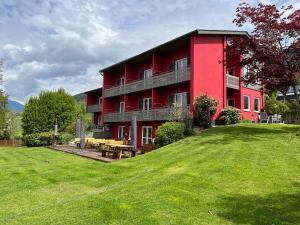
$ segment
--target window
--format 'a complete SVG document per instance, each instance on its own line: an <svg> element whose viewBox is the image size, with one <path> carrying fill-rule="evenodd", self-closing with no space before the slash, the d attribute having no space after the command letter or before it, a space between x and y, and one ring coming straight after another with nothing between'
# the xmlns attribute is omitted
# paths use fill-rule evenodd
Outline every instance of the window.
<svg viewBox="0 0 300 225"><path fill-rule="evenodd" d="M247 79L249 78L248 72L249 74L249 67L248 66L244 66L243 69L243 75L244 79L248 80Z"/></svg>
<svg viewBox="0 0 300 225"><path fill-rule="evenodd" d="M119 111L120 113L124 112L125 104L124 102L120 102L119 105Z"/></svg>
<svg viewBox="0 0 300 225"><path fill-rule="evenodd" d="M148 70L144 70L143 77L143 79L147 79L152 77L152 69L146 69Z"/></svg>
<svg viewBox="0 0 300 225"><path fill-rule="evenodd" d="M174 97L169 96L169 101L173 101L171 102L170 103L171 106L173 103L183 106L189 106L190 102L190 96L189 92L183 92L181 93L176 93L174 96Z"/></svg>
<svg viewBox="0 0 300 225"><path fill-rule="evenodd" d="M143 101L143 110L151 110L152 108L152 98L144 98Z"/></svg>
<svg viewBox="0 0 300 225"><path fill-rule="evenodd" d="M187 58L182 58L184 59L176 60L175 63L175 71L180 71L184 70L187 66Z"/></svg>
<svg viewBox="0 0 300 225"><path fill-rule="evenodd" d="M102 97L97 97L97 104L100 104L98 105L102 104Z"/></svg>
<svg viewBox="0 0 300 225"><path fill-rule="evenodd" d="M246 95L244 95L244 111L250 111L250 97Z"/></svg>
<svg viewBox="0 0 300 225"><path fill-rule="evenodd" d="M260 112L260 99L256 97L255 99L254 97L254 111L256 112Z"/></svg>
<svg viewBox="0 0 300 225"><path fill-rule="evenodd" d="M118 138L120 139L124 139L126 135L125 128L125 126L119 126L118 129Z"/></svg>
<svg viewBox="0 0 300 225"><path fill-rule="evenodd" d="M227 106L230 106L235 107L235 99L231 98L229 99L227 99Z"/></svg>
<svg viewBox="0 0 300 225"><path fill-rule="evenodd" d="M150 126L143 126L142 129L142 145L147 144L152 144L152 127Z"/></svg>
<svg viewBox="0 0 300 225"><path fill-rule="evenodd" d="M120 84L119 85L121 86L125 85L125 77L121 77L120 80Z"/></svg>

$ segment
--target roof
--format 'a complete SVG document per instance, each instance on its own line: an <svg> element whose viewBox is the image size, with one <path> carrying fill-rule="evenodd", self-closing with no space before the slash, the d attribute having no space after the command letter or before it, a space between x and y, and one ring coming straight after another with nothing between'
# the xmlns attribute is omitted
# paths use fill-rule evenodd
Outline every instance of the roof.
<svg viewBox="0 0 300 225"><path fill-rule="evenodd" d="M169 50L175 47L182 46L189 44L189 41L192 36L197 35L237 35L250 37L249 33L245 31L223 30L206 30L199 29L192 31L181 36L164 43L148 50L139 54L124 60L112 65L100 70L100 72L105 72L111 70L116 70L120 69L125 66L126 63L133 63L142 61L152 56L153 53L164 52Z"/></svg>
<svg viewBox="0 0 300 225"><path fill-rule="evenodd" d="M101 93L102 95L102 88L99 88L95 89L84 92L85 94L92 93Z"/></svg>

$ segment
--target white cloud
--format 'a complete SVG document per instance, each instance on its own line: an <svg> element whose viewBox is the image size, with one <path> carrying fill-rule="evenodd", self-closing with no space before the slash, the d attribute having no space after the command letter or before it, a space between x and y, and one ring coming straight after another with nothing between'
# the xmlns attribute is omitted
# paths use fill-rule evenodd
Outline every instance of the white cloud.
<svg viewBox="0 0 300 225"><path fill-rule="evenodd" d="M101 1L95 0L48 0L40 1L28 0L24 1L12 0L0 0L0 58L4 58L5 68L5 87L11 98L25 102L31 95L35 95L41 90L58 88L63 87L73 94L99 87L102 83L101 79L97 73L99 69L103 67L148 49L156 45L197 28L208 29L237 29L232 22L237 4L243 1L222 0L210 0L206 1L192 0L188 1L176 0L154 0L150 1L144 0L105 0ZM254 4L260 1L247 1ZM276 4L282 4L278 0Z"/></svg>

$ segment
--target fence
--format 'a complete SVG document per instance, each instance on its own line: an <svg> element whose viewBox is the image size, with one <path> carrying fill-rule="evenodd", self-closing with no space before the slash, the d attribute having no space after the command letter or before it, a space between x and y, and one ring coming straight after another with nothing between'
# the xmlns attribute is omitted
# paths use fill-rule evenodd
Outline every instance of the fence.
<svg viewBox="0 0 300 225"><path fill-rule="evenodd" d="M0 147L3 146L21 146L23 144L22 140L0 140Z"/></svg>

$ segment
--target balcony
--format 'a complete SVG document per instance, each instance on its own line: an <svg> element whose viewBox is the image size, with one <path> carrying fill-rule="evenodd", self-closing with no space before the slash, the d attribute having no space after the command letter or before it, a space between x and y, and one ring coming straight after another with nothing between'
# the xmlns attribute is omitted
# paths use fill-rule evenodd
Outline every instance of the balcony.
<svg viewBox="0 0 300 225"><path fill-rule="evenodd" d="M104 122L130 122L132 118L133 115L135 115L137 119L137 121L160 121L169 120L170 110L170 108L161 108L159 109L147 110L135 111L119 113L109 113L104 115Z"/></svg>
<svg viewBox="0 0 300 225"><path fill-rule="evenodd" d="M88 105L87 108L87 112L90 113L101 112L102 110L102 104L96 104L92 105Z"/></svg>
<svg viewBox="0 0 300 225"><path fill-rule="evenodd" d="M187 81L191 80L190 79L190 68L186 68L186 69L178 71L173 71L154 76L147 79L128 83L122 86L113 87L105 90L105 97L110 97L131 93L146 90L159 87L170 85Z"/></svg>
<svg viewBox="0 0 300 225"><path fill-rule="evenodd" d="M231 75L227 74L226 85L229 89L230 88L238 90L240 89L240 84L239 77L238 77Z"/></svg>

